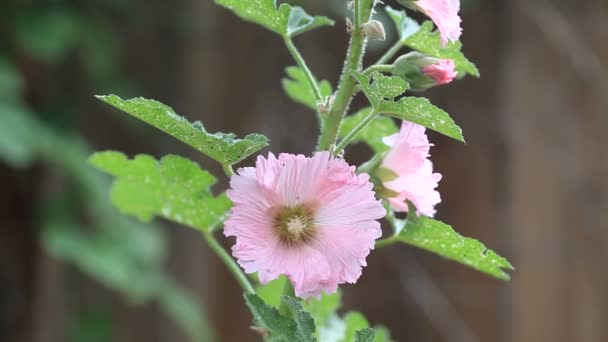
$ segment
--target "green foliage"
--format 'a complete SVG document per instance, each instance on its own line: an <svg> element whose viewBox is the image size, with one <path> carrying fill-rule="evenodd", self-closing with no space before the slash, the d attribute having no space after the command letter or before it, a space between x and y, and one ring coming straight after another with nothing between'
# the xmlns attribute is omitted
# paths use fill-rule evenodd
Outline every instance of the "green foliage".
<svg viewBox="0 0 608 342"><path fill-rule="evenodd" d="M184 118L176 114L173 109L157 101L143 98L136 98L124 100L114 94L106 96L96 96L101 100L171 135L224 165L233 165L268 145L268 139L260 134L250 134L239 140L233 133L208 133L200 122L191 123Z"/></svg>
<svg viewBox="0 0 608 342"><path fill-rule="evenodd" d="M450 42L443 46L441 42L440 32L433 30L433 23L430 21L425 21L421 26L414 20L408 17L404 10L395 10L388 6L386 8L387 13L395 24L399 35L399 41L404 45L429 56L444 59L452 59L456 66L456 70L459 75L469 74L479 78L479 72L475 65L467 59L461 51L462 46L462 42Z"/></svg>
<svg viewBox="0 0 608 342"><path fill-rule="evenodd" d="M217 181L215 177L206 171L200 169L194 162L178 156L170 155L162 158L160 162L147 155L139 155L130 161L123 153L109 151L93 154L90 159L91 163L99 169L116 177L111 193L112 202L124 213L134 215L144 221L149 221L156 215L202 231L207 232L218 226L231 206L231 201L223 194L215 198L210 189Z"/></svg>
<svg viewBox="0 0 608 342"><path fill-rule="evenodd" d="M33 119L32 114L24 107L14 104L0 102L0 142L0 158L10 165L14 167L22 168L30 165L36 159L39 148L45 141L45 134L41 131L37 121Z"/></svg>
<svg viewBox="0 0 608 342"><path fill-rule="evenodd" d="M472 238L464 237L459 234L450 226L442 222L423 216L416 216L414 207L410 203L409 217L404 227L402 225L403 222L397 221L397 239L402 242L421 248L472 268L502 280L509 280L510 276L504 270L514 270L512 265L505 259L486 247L480 242Z"/></svg>
<svg viewBox="0 0 608 342"><path fill-rule="evenodd" d="M396 10L389 6L386 6L385 9L387 14L391 19L394 23L398 34L399 41L403 41L413 34L419 30L420 26L417 21L411 18L406 15L405 11L401 10Z"/></svg>
<svg viewBox="0 0 608 342"><path fill-rule="evenodd" d="M295 66L286 67L286 73L288 77L282 79L282 86L287 95L294 101L304 105L316 111L318 105L312 88L303 70ZM333 93L331 84L327 80L323 80L318 83L320 93L323 99L329 96Z"/></svg>
<svg viewBox="0 0 608 342"><path fill-rule="evenodd" d="M50 62L56 62L65 57L66 53L80 42L82 29L84 25L81 21L81 17L71 8L59 7L41 8L35 8L26 11L22 11L14 18L15 22L14 33L22 48L29 54L38 59Z"/></svg>
<svg viewBox="0 0 608 342"><path fill-rule="evenodd" d="M370 146L375 153L380 153L388 151L389 147L383 142L383 138L389 136L398 132L398 128L393 119L385 116L376 116L373 120L364 127L351 142L353 143L360 142L364 142ZM341 126L339 135L342 139L358 125L363 120L371 113L372 109L373 108L367 107L360 110L355 114L345 117Z"/></svg>
<svg viewBox="0 0 608 342"><path fill-rule="evenodd" d="M24 81L21 75L13 64L8 60L0 55L0 103L12 103L19 102L24 86Z"/></svg>
<svg viewBox="0 0 608 342"><path fill-rule="evenodd" d="M294 7L286 3L282 3L277 9L276 0L215 0L216 3L229 9L244 20L258 24L284 37L292 37L319 27L333 25L334 23L331 19L321 16L312 16L308 14L300 7Z"/></svg>
<svg viewBox="0 0 608 342"><path fill-rule="evenodd" d="M461 129L454 122L446 112L433 105L425 98L411 97L405 96L395 101L394 98L400 95L405 91L406 83L400 77L394 76L384 76L378 73L372 73L372 81L370 84L370 78L362 73L351 71L351 73L360 85L361 89L372 105L376 112L416 123L455 139L464 142ZM402 90L401 94L396 94Z"/></svg>
<svg viewBox="0 0 608 342"><path fill-rule="evenodd" d="M315 326L312 317L302 307L298 300L289 296L283 296L282 299L289 309L292 317L285 316L279 313L277 309L265 303L260 297L255 294L245 294L245 299L248 306L253 315L254 322L258 331L264 335L269 342L312 342L316 341L315 332Z"/></svg>
<svg viewBox="0 0 608 342"><path fill-rule="evenodd" d="M365 329L358 330L355 335L355 342L374 342L375 340L375 333L373 329L369 328L363 328Z"/></svg>

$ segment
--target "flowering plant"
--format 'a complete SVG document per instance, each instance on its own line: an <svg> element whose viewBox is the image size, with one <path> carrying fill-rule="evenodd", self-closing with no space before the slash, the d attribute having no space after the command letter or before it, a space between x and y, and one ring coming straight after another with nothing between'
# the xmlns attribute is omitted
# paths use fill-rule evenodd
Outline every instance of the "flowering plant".
<svg viewBox="0 0 608 342"><path fill-rule="evenodd" d="M219 194L211 190L217 178L187 159L172 154L158 161L148 155L138 155L132 159L113 151L95 153L89 160L93 165L116 178L111 191L112 202L124 213L146 221L158 216L199 230L210 247L223 261L243 288L245 301L252 313L256 330L268 341L390 341L388 330L382 327L371 328L360 313L336 314L340 299L339 284L357 283L370 252L375 248L402 243L421 248L507 281L511 264L476 240L459 235L449 225L433 219L440 196L437 187L442 175L433 171L426 128L464 142L461 130L448 114L422 97L410 96L407 91L423 91L467 75L478 76L478 70L461 52L459 6L458 0L429 0L401 1L408 7L428 15L440 30L434 32L431 20L419 25L401 9L384 8L396 27L398 41L375 64L364 67L363 58L367 40L385 38L383 24L372 17L380 6L373 0L354 0L347 27L351 38L342 74L335 92L328 81L318 81L293 42L294 36L335 23L326 17L309 15L302 8L283 3L277 7L274 0L214 0L245 20L258 24L280 35L297 66L289 67L283 85L288 96L316 113L321 130L316 151L309 156L288 153L259 155L254 166L232 167L268 145L268 139L260 134L250 134L242 138L229 133L209 133L201 122L191 123L164 104L143 98L124 100L115 95L99 96L101 100L175 137L221 164L230 181L230 189ZM356 167L344 160L344 153L351 143L367 143L375 153L368 161ZM359 91L367 98L369 105L352 114L347 113L351 100ZM231 256L216 239L220 230L234 242ZM382 239L381 218L390 226L389 236ZM407 212L407 219L397 219L395 212ZM405 46L413 51L397 57Z"/></svg>

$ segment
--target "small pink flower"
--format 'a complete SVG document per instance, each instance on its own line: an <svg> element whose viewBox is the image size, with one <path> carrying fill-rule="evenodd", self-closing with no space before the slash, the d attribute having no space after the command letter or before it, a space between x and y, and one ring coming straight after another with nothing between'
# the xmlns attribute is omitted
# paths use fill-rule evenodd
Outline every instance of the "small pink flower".
<svg viewBox="0 0 608 342"><path fill-rule="evenodd" d="M436 63L423 66L421 70L425 75L431 78L435 81L436 85L442 85L447 84L451 82L456 78L457 74L455 70L455 66L454 62L450 59L444 59Z"/></svg>
<svg viewBox="0 0 608 342"><path fill-rule="evenodd" d="M383 182L384 187L398 195L387 199L394 210L404 212L408 210L406 200L411 201L420 213L432 217L436 212L435 207L441 200L439 192L435 190L441 178L441 174L433 172L432 162L428 159L431 145L425 133L425 128L420 125L403 120L400 132L385 138L384 142L391 147L382 163L381 167L389 170L396 174L397 178L387 180Z"/></svg>
<svg viewBox="0 0 608 342"><path fill-rule="evenodd" d="M461 20L458 14L460 7L460 0L418 0L413 3L417 8L431 18L439 30L441 35L442 44L445 45L449 41L454 42L458 41L462 31L460 26Z"/></svg>
<svg viewBox="0 0 608 342"><path fill-rule="evenodd" d="M234 203L230 216L226 222L224 232L226 236L236 236L236 243L232 249L233 254L247 273L258 272L260 282L264 284L284 274L292 283L297 297L306 298L336 291L338 284L356 282L360 276L367 256L381 234L379 220L386 214L381 202L376 200L367 174L356 175L354 166L349 166L344 160L332 158L328 152L320 152L311 157L281 153L277 159L271 152L267 159L259 155L255 167L240 168L237 174L232 176L227 194Z"/></svg>

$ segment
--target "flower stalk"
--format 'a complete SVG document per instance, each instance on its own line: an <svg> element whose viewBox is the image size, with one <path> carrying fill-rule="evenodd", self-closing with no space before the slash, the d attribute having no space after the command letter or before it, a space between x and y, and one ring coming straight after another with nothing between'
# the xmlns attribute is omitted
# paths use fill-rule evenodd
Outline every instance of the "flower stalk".
<svg viewBox="0 0 608 342"><path fill-rule="evenodd" d="M203 234L208 244L215 254L219 257L236 279L243 289L245 291L249 293L255 293L255 289L241 268L227 251L221 245L214 236L212 232L204 232Z"/></svg>
<svg viewBox="0 0 608 342"><path fill-rule="evenodd" d="M351 102L356 89L354 78L349 73L350 69L360 71L366 44L366 38L362 32L361 23L362 19L367 22L371 16L374 0L355 0L354 5L354 26L345 62L336 94L332 105L329 112L324 121L323 130L318 143L318 150L331 150L336 141L342 121Z"/></svg>

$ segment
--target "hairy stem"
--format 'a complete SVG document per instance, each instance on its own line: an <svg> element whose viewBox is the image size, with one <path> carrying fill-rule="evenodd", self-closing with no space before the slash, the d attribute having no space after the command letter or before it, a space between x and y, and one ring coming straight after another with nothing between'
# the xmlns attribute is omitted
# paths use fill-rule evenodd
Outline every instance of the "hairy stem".
<svg viewBox="0 0 608 342"><path fill-rule="evenodd" d="M355 93L355 81L349 73L350 69L360 71L366 43L366 39L361 30L361 20L368 21L371 15L374 0L355 0L354 13L355 25L353 29L352 35L337 91L329 112L325 119L322 133L319 139L318 150L329 150L335 144L342 120Z"/></svg>
<svg viewBox="0 0 608 342"><path fill-rule="evenodd" d="M391 60L401 49L403 46L402 40L398 40L384 55L380 57L380 59L374 64L376 65L381 64L385 64Z"/></svg>
<svg viewBox="0 0 608 342"><path fill-rule="evenodd" d="M362 129L374 119L377 114L376 110L372 110L358 125L354 127L352 131L349 132L335 149L334 151L334 155L338 155L357 135Z"/></svg>
<svg viewBox="0 0 608 342"><path fill-rule="evenodd" d="M232 257L215 238L211 232L206 232L203 234L207 242L215 254L219 257L236 279L243 289L245 291L249 293L255 293L255 289L243 271L240 267Z"/></svg>
<svg viewBox="0 0 608 342"><path fill-rule="evenodd" d="M227 177L230 178L234 173L232 166L233 165L227 164L222 164L223 169Z"/></svg>

